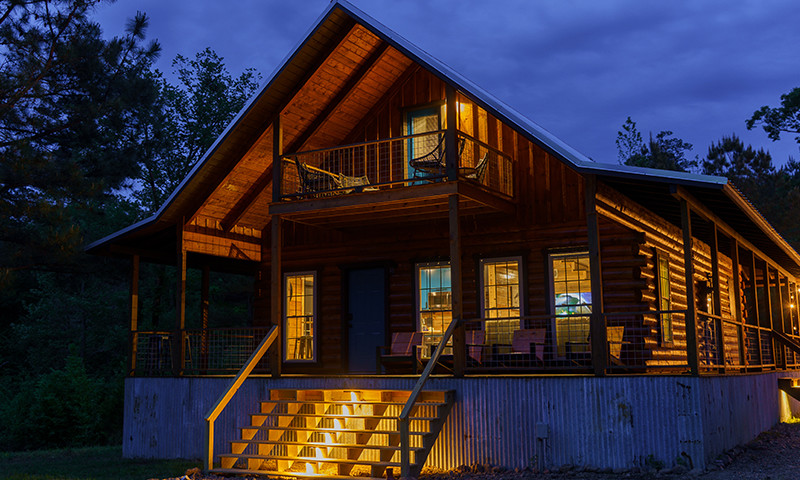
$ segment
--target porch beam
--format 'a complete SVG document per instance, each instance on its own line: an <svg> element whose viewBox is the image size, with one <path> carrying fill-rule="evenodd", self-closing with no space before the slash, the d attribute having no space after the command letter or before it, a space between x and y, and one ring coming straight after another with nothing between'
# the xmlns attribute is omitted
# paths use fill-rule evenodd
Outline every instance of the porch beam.
<svg viewBox="0 0 800 480"><path fill-rule="evenodd" d="M691 210L688 203L685 199L681 199L680 204L681 222L683 237L684 263L687 311L685 319L685 325L687 344L687 361L692 375L699 375L698 353L697 342L697 321L696 302L694 285L693 243L691 221Z"/></svg>
<svg viewBox="0 0 800 480"><path fill-rule="evenodd" d="M131 256L130 307L130 358L129 360L130 372L136 372L136 364L138 344L139 299L140 258L139 254Z"/></svg>
<svg viewBox="0 0 800 480"><path fill-rule="evenodd" d="M281 169L283 152L293 152L302 147L309 138L315 134L322 125L350 94L352 89L362 81L364 77L374 66L390 45L384 41L358 69L323 110L307 128L287 146L279 149L281 153L277 160L273 157L273 163L265 170L248 190L237 202L221 222L223 229L229 231L238 223L251 206L261 192L269 185L270 179L274 180L272 173L276 165ZM280 196L277 200L273 192L273 201L280 201ZM273 152L277 143L273 139Z"/></svg>
<svg viewBox="0 0 800 480"><path fill-rule="evenodd" d="M254 127L253 131L259 132L252 140L241 142L234 151L230 153L229 158L236 159L227 170L225 174L229 174L238 162L258 141L262 133L267 130L284 109L316 73L326 60L347 37L355 25L355 21L347 19L348 25L341 32L331 39L327 48L322 49L314 59L311 66L305 71L307 72L284 97L284 101L276 108L275 113L264 121L260 127ZM197 195L198 201L190 205L186 212L191 212L186 218L191 222L206 204L218 187L205 194Z"/></svg>
<svg viewBox="0 0 800 480"><path fill-rule="evenodd" d="M456 132L457 126L456 124L457 120L456 109L457 105L456 98L456 90L451 84L447 83L445 87L446 105L446 119L445 142L445 161L447 178L451 182L457 181L458 177L458 157Z"/></svg>
<svg viewBox="0 0 800 480"><path fill-rule="evenodd" d="M295 153L309 140L328 119L331 115L352 92L352 89L356 87L374 67L389 47L388 43L382 41L374 51L350 77L344 85L316 117L285 149L286 152Z"/></svg>
<svg viewBox="0 0 800 480"><path fill-rule="evenodd" d="M176 227L176 253L177 260L176 265L177 269L176 302L176 317L175 332L173 336L172 354L173 372L176 376L181 375L183 371L183 361L185 356L183 336L185 328L186 312L186 291L187 251L184 244L184 232L185 218L181 218Z"/></svg>
<svg viewBox="0 0 800 480"><path fill-rule="evenodd" d="M741 290L739 254L739 245L737 239L731 238L731 250L730 254L732 260L733 280L735 294L732 305L734 309L734 315L737 321L737 330L739 357L739 364L746 369L746 347L744 327L744 319L742 314L741 295Z"/></svg>
<svg viewBox="0 0 800 480"><path fill-rule="evenodd" d="M452 321L457 323L453 335L454 376L463 377L466 365L466 343L465 326L463 321L463 301L461 251L461 240L459 216L459 198L457 194L449 195L449 238L451 281L451 297Z"/></svg>
<svg viewBox="0 0 800 480"><path fill-rule="evenodd" d="M204 374L208 364L208 353L209 341L208 337L209 317L209 302L210 280L210 268L208 264L204 264L202 269L201 284L201 300L200 308L201 334L200 357L200 367Z"/></svg>
<svg viewBox="0 0 800 480"><path fill-rule="evenodd" d="M273 181L274 159L273 164L268 166L260 175L247 191L234 205L220 222L222 229L227 232L230 232L247 212L264 189L266 189Z"/></svg>
<svg viewBox="0 0 800 480"><path fill-rule="evenodd" d="M725 352L724 329L722 318L721 306L720 273L718 250L719 248L719 233L716 224L712 222L711 262L712 266L713 298L714 314L721 318L715 322L716 324L715 332L717 339L720 365L719 367L720 373L725 373Z"/></svg>
<svg viewBox="0 0 800 480"><path fill-rule="evenodd" d="M592 312L590 318L590 329L593 372L597 376L604 376L608 357L607 332L604 311L599 227L597 207L597 179L595 175L586 175L584 179L585 185L585 206L587 222L588 246L590 266L590 281L592 300Z"/></svg>
<svg viewBox="0 0 800 480"><path fill-rule="evenodd" d="M673 185L670 189L673 196L677 199L686 201L697 215L717 225L718 229L722 231L727 236L735 240L741 245L762 258L767 259L771 258L755 246L698 200L682 186ZM794 276L775 262L774 267L788 277Z"/></svg>
<svg viewBox="0 0 800 480"><path fill-rule="evenodd" d="M283 340L284 336L282 330L282 283L281 266L282 244L282 218L277 215L273 215L271 219L271 255L270 262L271 266L270 289L271 324L276 327L277 337L270 350L270 371L273 377L280 377L281 372Z"/></svg>

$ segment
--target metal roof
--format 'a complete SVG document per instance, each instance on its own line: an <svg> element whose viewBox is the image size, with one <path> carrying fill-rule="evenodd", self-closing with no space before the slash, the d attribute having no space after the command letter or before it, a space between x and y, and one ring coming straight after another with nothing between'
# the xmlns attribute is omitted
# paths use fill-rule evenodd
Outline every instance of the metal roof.
<svg viewBox="0 0 800 480"><path fill-rule="evenodd" d="M309 59L324 50L320 45L331 38L346 18L352 19L455 88L530 140L564 161L580 173L624 181L668 183L709 191L706 196L710 201L719 196L726 197L724 216L736 217L732 223L756 226L760 236L769 240L777 249L772 249L779 259L792 261L800 274L800 257L741 194L723 177L660 170L595 162L571 147L534 122L528 119L477 85L345 0L339 0L331 3L297 46L263 84L258 94L253 96L155 214L89 245L85 250L94 252L113 242L127 237L145 235L174 225L189 210L208 195L215 184L242 157L237 143L250 141L267 127L266 122L279 112L292 85L296 83L310 63Z"/></svg>

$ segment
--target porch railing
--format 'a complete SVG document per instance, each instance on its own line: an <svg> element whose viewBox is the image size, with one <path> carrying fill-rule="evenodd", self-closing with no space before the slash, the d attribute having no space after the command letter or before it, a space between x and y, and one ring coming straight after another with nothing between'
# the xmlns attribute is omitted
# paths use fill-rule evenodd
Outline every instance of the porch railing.
<svg viewBox="0 0 800 480"><path fill-rule="evenodd" d="M443 130L323 149L289 154L283 157L280 192L282 199L314 198L373 191L443 181L447 178L444 160ZM459 179L474 181L492 191L509 197L513 196L512 158L492 146L462 132L457 133ZM425 168L415 168L409 163L410 159L419 159L425 157Z"/></svg>
<svg viewBox="0 0 800 480"><path fill-rule="evenodd" d="M131 376L168 376L177 374L190 375L223 375L236 373L250 356L261 340L268 332L270 327L244 327L234 328L195 329L176 331L133 331L131 340L136 354ZM263 360L254 367L257 373L269 373L269 361Z"/></svg>

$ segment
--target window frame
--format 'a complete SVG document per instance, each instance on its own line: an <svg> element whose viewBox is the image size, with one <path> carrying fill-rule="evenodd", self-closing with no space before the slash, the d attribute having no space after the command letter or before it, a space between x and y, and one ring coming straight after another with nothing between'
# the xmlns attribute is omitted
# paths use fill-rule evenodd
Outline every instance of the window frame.
<svg viewBox="0 0 800 480"><path fill-rule="evenodd" d="M657 311L664 311L663 305L664 299L662 295L664 286L661 271L662 261L666 264L667 283L666 285L669 297L667 300L669 304L668 310L673 310L674 302L672 295L671 281L672 277L671 259L668 253L658 250L655 255L655 271ZM658 324L660 344L664 346L671 346L675 344L674 333L674 319L672 313L666 314L659 314ZM665 322L669 322L668 337L666 336L667 331L665 328Z"/></svg>
<svg viewBox="0 0 800 480"><path fill-rule="evenodd" d="M282 333L283 349L282 361L285 363L301 363L305 364L317 362L317 357L319 340L318 329L318 280L319 276L316 270L285 272L283 276L282 309ZM313 280L312 303L312 331L311 338L312 342L311 346L312 352L311 358L304 359L298 358L288 358L288 345L289 341L287 324L288 318L288 304L289 300L288 281L290 277L304 277L311 276Z"/></svg>
<svg viewBox="0 0 800 480"><path fill-rule="evenodd" d="M564 315L558 315L556 312L556 294L554 270L554 259L565 257L585 256L590 263L591 259L589 252L588 247L577 247L577 248L553 250L546 252L546 261L549 293L548 304L552 318L551 322L553 346L553 355L560 360L567 359L566 344L569 340L565 339L564 355L560 354L559 349L558 318L572 318ZM587 331L591 326L591 313L584 315L589 318L587 327ZM589 265L589 278L588 282L591 290L591 265ZM594 299L593 297L590 306L592 312L594 309ZM590 347L587 335L587 347ZM578 315L575 317L582 317L583 315Z"/></svg>
<svg viewBox="0 0 800 480"><path fill-rule="evenodd" d="M423 341L421 346L422 350L422 357L427 358L429 354L424 347L429 344L426 342L426 334L423 330L422 313L423 313L422 306L423 303L421 298L422 288L420 273L423 268L430 267L446 267L452 276L452 269L449 259L444 261L417 262L414 265L415 310L416 324L416 331L423 333ZM451 302L449 310L435 310L443 313L450 312L450 322L452 322L452 278L450 280L449 291L451 294ZM439 335L444 333L448 326L443 323L441 331ZM437 333L430 333L427 335L437 335ZM437 340L435 343L431 343L431 345L438 344ZM449 352L448 348L445 353Z"/></svg>
<svg viewBox="0 0 800 480"><path fill-rule="evenodd" d="M481 327L485 332L486 328L485 322L490 319L487 315L486 298L486 289L485 266L491 264L507 263L516 262L517 266L517 282L518 304L516 308L518 312L516 316L492 318L491 320L508 320L516 318L518 321L514 330L524 328L523 322L525 299L525 286L523 270L523 258L520 254L516 256L496 257L483 258L479 259L478 266L479 267L478 282L480 317L482 318ZM514 307L504 309L509 310ZM509 339L509 345L511 340Z"/></svg>

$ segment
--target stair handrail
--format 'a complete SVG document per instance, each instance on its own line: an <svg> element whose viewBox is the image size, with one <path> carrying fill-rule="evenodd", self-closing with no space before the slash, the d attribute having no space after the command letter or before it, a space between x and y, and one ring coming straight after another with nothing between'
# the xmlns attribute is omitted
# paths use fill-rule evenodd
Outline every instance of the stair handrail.
<svg viewBox="0 0 800 480"><path fill-rule="evenodd" d="M213 466L214 434L214 423L243 383L274 342L278 334L278 328L275 324L269 331L252 354L248 360L234 378L228 388L224 391L210 411L206 414L205 418L208 424L206 444L206 450L207 470L211 470Z"/></svg>
<svg viewBox="0 0 800 480"><path fill-rule="evenodd" d="M409 417L418 397L436 365L455 329L461 322L460 318L453 319L445 331L440 342L431 356L427 364L415 385L405 405L398 418L398 422L400 437L401 469L401 477L406 478L410 476L410 438Z"/></svg>

